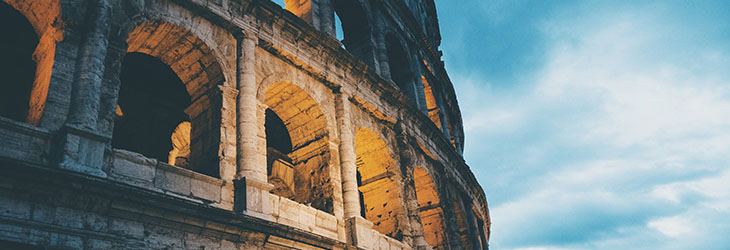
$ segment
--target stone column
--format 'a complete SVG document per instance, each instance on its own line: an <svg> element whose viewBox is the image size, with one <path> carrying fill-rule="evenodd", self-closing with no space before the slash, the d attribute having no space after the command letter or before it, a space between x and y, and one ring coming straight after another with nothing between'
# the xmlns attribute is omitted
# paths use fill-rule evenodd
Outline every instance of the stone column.
<svg viewBox="0 0 730 250"><path fill-rule="evenodd" d="M318 30L334 36L335 35L334 14L333 8L330 0L285 0L286 9L288 10Z"/></svg>
<svg viewBox="0 0 730 250"><path fill-rule="evenodd" d="M337 123L340 134L340 153L341 169L344 210L344 218L360 217L360 209L357 180L357 173L355 143L350 120L350 103L348 99L348 95L342 93L336 96L336 107Z"/></svg>
<svg viewBox="0 0 730 250"><path fill-rule="evenodd" d="M379 67L378 72L382 77L387 79L391 79L391 75L388 55L386 42L385 41L384 24L379 19L376 22L376 28L374 33L375 41L375 57Z"/></svg>
<svg viewBox="0 0 730 250"><path fill-rule="evenodd" d="M336 38L336 32L334 12L334 8L330 0L317 0L319 8L318 11L317 16L319 16L319 30L332 36Z"/></svg>
<svg viewBox="0 0 730 250"><path fill-rule="evenodd" d="M423 112L428 116L428 109L426 99L424 86L421 78L423 74L421 71L421 63L418 55L418 51L410 51L409 49L408 54L411 55L408 59L410 60L411 70L411 76L414 86L416 92L414 95L418 101L416 102L418 107Z"/></svg>
<svg viewBox="0 0 730 250"><path fill-rule="evenodd" d="M71 103L69 115L62 132L64 144L61 161L58 167L102 177L106 177L105 173L101 170L105 145L110 142L111 136L96 132L100 101L100 95L108 44L107 36L109 31L110 3L106 0L97 0L91 2L87 11L89 15L87 20L88 28L81 44L76 71L77 72L72 89Z"/></svg>
<svg viewBox="0 0 730 250"><path fill-rule="evenodd" d="M236 116L237 120L237 161L238 169L234 183L234 210L249 215L269 220L275 220L271 215L274 208L271 204L269 191L274 187L266 181L268 179L265 161L261 163L258 149L259 135L260 129L258 125L257 115L263 115L265 112L256 112L260 109L257 99L257 85L255 75L255 52L257 37L254 31L246 31L239 40L237 57L238 71L237 78L238 95Z"/></svg>
<svg viewBox="0 0 730 250"><path fill-rule="evenodd" d="M472 203L467 201L468 196L462 195L461 199L461 203L465 213L465 219L469 233L469 240L473 246L472 248L477 249L481 245L481 241L479 235L479 231L476 224L476 218L472 209Z"/></svg>
<svg viewBox="0 0 730 250"><path fill-rule="evenodd" d="M257 37L251 32L246 32L239 42L238 69L238 80L237 85L239 92L237 103L237 159L238 167L237 178L241 178L246 177L247 181L253 181L265 183L267 182L266 166L257 164L257 141L258 137L257 114L257 87L255 75L255 49Z"/></svg>

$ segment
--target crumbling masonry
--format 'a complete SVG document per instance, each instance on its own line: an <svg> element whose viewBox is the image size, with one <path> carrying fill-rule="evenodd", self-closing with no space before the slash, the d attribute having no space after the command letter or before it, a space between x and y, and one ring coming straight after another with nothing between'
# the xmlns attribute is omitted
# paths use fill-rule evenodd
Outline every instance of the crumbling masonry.
<svg viewBox="0 0 730 250"><path fill-rule="evenodd" d="M1 0L0 77L0 249L487 249L491 223L484 193L461 156L464 143L461 115L452 85L441 60L439 28L433 0L287 0L285 9L268 0Z"/></svg>

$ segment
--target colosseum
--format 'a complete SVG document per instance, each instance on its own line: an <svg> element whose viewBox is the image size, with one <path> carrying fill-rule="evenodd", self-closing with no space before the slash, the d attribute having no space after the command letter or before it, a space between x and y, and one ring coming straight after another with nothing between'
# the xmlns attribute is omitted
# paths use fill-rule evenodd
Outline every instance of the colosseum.
<svg viewBox="0 0 730 250"><path fill-rule="evenodd" d="M267 0L1 0L0 5L0 52L0 167L0 249L488 249L490 219L485 194L462 157L465 137L455 92L441 59L439 26L433 0L288 0L280 4Z"/></svg>

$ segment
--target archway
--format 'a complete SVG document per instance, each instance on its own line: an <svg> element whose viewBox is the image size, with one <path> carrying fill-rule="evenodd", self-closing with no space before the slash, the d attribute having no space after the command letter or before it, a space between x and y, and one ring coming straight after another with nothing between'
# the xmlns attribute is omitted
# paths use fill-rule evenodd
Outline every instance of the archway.
<svg viewBox="0 0 730 250"><path fill-rule="evenodd" d="M419 212L426 242L434 248L432 249L446 249L445 244L445 228L443 211L440 205L440 198L435 184L430 174L425 168L419 166L415 168L413 173L417 199L419 206Z"/></svg>
<svg viewBox="0 0 730 250"><path fill-rule="evenodd" d="M56 43L62 35L59 25L53 26L54 22L59 22L61 9L58 1L44 1L37 3L30 1L9 0L0 2L0 32L5 35L0 41L0 71L3 76L2 92L0 90L0 116L35 125L39 122L44 109L51 76Z"/></svg>
<svg viewBox="0 0 730 250"><path fill-rule="evenodd" d="M413 81L413 77L410 62L408 56L401 42L392 34L386 34L386 46L391 79L392 79L405 95L411 99L414 103L418 103L415 93L415 85Z"/></svg>
<svg viewBox="0 0 730 250"><path fill-rule="evenodd" d="M361 197L362 216L373 223L375 229L379 232L401 241L403 234L400 223L404 223L400 217L402 212L402 206L400 200L399 189L396 181L398 168L396 161L392 158L383 140L372 131L366 128L359 128L356 132L355 144L357 169L359 190Z"/></svg>
<svg viewBox="0 0 730 250"><path fill-rule="evenodd" d="M429 117L432 121L438 128L442 128L440 114L440 108L439 108L434 94L434 90L428 80L426 76L422 75L421 78L424 89L424 93L426 104L426 106Z"/></svg>
<svg viewBox="0 0 730 250"><path fill-rule="evenodd" d="M362 4L357 0L333 0L332 2L336 15L339 19L342 25L343 41L346 50L352 54L357 58L363 61L371 67L374 67L374 62L373 49L371 35L371 27Z"/></svg>
<svg viewBox="0 0 730 250"><path fill-rule="evenodd" d="M112 145L113 147L137 152L149 157L181 167L189 167L190 118L184 111L192 102L182 82L170 67L158 59L150 55L141 53L128 53L123 60L120 78L121 82L118 98L118 102Z"/></svg>
<svg viewBox="0 0 730 250"><path fill-rule="evenodd" d="M219 177L218 156L220 141L220 92L216 87L224 82L225 78L212 50L199 38L186 29L170 23L158 21L148 21L141 24L129 33L126 41L128 45L122 68L117 114L112 142L113 146L138 152L150 157L214 177Z"/></svg>
<svg viewBox="0 0 730 250"><path fill-rule="evenodd" d="M267 147L268 179L270 183L274 185L273 193L313 207L326 212L333 213L333 190L330 174L330 163L329 137L327 127L327 121L317 102L303 89L289 82L277 82L266 88L264 104L269 108L264 112Z"/></svg>

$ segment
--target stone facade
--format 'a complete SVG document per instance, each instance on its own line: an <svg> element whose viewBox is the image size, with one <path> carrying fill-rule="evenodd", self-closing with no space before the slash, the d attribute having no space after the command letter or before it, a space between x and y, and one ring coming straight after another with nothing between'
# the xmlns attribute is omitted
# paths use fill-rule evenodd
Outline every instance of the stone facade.
<svg viewBox="0 0 730 250"><path fill-rule="evenodd" d="M0 132L0 249L488 249L490 222L485 194L461 156L464 141L461 117L454 91L440 58L438 22L432 0L287 0L285 9L268 0L2 0L0 25L13 32L24 29L35 49L3 49L28 61L27 74L35 77L14 76L15 70L6 72L1 99ZM337 40L336 17L341 19L344 41ZM26 67L5 57L4 65Z"/></svg>

